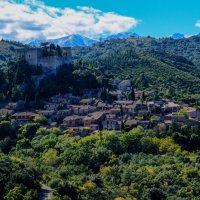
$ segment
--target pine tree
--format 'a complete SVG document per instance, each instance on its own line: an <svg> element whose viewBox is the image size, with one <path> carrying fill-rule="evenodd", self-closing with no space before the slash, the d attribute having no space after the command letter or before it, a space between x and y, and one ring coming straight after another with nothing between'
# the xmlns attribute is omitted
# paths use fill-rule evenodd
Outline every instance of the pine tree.
<svg viewBox="0 0 200 200"><path fill-rule="evenodd" d="M134 88L132 88L131 95L131 100L134 101L135 101L136 97L135 98L135 93Z"/></svg>
<svg viewBox="0 0 200 200"><path fill-rule="evenodd" d="M141 98L143 102L146 101L146 96L144 90L142 93L142 97Z"/></svg>

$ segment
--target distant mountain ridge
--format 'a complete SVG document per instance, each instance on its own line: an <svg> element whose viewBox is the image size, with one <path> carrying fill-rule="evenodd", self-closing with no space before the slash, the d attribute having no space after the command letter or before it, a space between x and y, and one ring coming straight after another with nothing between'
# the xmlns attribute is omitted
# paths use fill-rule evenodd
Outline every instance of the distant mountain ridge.
<svg viewBox="0 0 200 200"><path fill-rule="evenodd" d="M117 39L125 39L131 37L140 38L140 37L137 33L129 32L121 32L123 33L114 34L109 36L105 38L100 39L104 41L106 40Z"/></svg>
<svg viewBox="0 0 200 200"><path fill-rule="evenodd" d="M108 36L109 37L100 38L99 40L95 39L94 39L77 34L74 34L66 36L61 38L46 40L37 40L29 41L27 44L31 46L38 47L42 44L40 43L46 42L55 43L53 44L58 45L62 47L69 47L86 46L92 46L92 45L97 43L100 42L107 40L116 39L123 39L131 37L139 38L140 37L138 34L130 32L122 32L124 33L120 33Z"/></svg>
<svg viewBox="0 0 200 200"><path fill-rule="evenodd" d="M52 43L56 45L58 45L62 47L67 47L84 46L90 46L100 41L83 36L76 34L72 34L67 36L55 39L45 40L34 40L30 42L28 42L28 45L35 47L39 47L42 43L47 42Z"/></svg>
<svg viewBox="0 0 200 200"><path fill-rule="evenodd" d="M91 46L97 43L106 41L111 40L119 39L138 38L146 38L148 37L143 37L133 32L122 32L116 34L110 35L106 37L102 37L98 39L91 38L77 34L74 34L68 35L64 37L53 39L46 40L42 40L40 39L27 42L25 43L27 44L34 47L38 47L42 44L40 43L48 42L53 43L62 47L76 47ZM188 37L185 35L181 33L174 33L174 34L168 37L163 37L166 38L171 38L175 40L178 40L192 37L197 36L199 36L200 34L188 36ZM153 37L149 37L155 39L157 39Z"/></svg>
<svg viewBox="0 0 200 200"><path fill-rule="evenodd" d="M169 37L161 38L158 39L153 37L141 37L134 33L121 33L114 35L98 40L93 39L78 35L72 35L52 40L47 40L63 47L67 46L76 47L88 47L88 52L91 46L96 45L104 46L104 43L111 42L116 44L116 48L119 44L123 46L125 44L131 46L134 50L139 51L146 49L153 49L153 50L166 52L170 54L182 56L193 62L195 65L200 66L200 35L196 35L188 37L186 35L183 39L183 34L175 34ZM11 58L12 58L15 53L15 49L26 46L21 43L12 41L1 40L0 43L0 62L5 62ZM28 46L39 47L41 43L46 42L46 40L36 40L27 42ZM78 55L73 55L76 57Z"/></svg>
<svg viewBox="0 0 200 200"><path fill-rule="evenodd" d="M71 35L64 37L56 39L50 40L48 41L52 43L53 43L62 47L67 47L84 46L90 46L100 41L96 40L83 36L76 34L72 34L74 35Z"/></svg>

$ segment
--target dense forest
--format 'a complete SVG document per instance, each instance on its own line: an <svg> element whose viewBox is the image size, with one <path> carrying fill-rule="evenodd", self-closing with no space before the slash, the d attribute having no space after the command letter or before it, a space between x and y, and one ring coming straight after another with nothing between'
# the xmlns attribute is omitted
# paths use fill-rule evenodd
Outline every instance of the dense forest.
<svg viewBox="0 0 200 200"><path fill-rule="evenodd" d="M2 152L0 155L0 187L1 185L0 195L1 199L10 200L32 200L37 198L39 192L40 184L48 185L53 189L52 200L67 200L71 199L78 200L92 200L96 199L103 200L131 200L135 199L142 200L156 200L199 199L200 193L200 155L198 151L200 142L199 130L198 127L177 127L175 123L171 128L162 133L156 130L146 130L141 127L138 127L130 131L119 134L107 131L99 132L93 135L84 138L76 137L70 137L71 133L70 130L62 132L59 128L54 128L47 130L40 126L45 122L38 117L34 123L29 123L17 128L12 125L8 119L2 119L0 123L0 135L1 139L0 148Z"/></svg>
<svg viewBox="0 0 200 200"><path fill-rule="evenodd" d="M89 58L95 57L99 55L101 51L100 49L104 49L103 51L109 52L115 49L123 50L128 48L132 48L137 52L142 52L147 50L162 51L169 54L173 55L182 56L194 63L196 66L200 66L200 59L199 55L200 49L200 36L196 35L188 38L179 39L167 38L159 38L159 39L151 37L137 38L133 37L126 39L117 39L109 40L103 43L100 43L92 47L78 47L74 49L75 53L74 52L74 57L76 58L80 56L85 56ZM94 49L98 50L96 54L94 51L90 50Z"/></svg>

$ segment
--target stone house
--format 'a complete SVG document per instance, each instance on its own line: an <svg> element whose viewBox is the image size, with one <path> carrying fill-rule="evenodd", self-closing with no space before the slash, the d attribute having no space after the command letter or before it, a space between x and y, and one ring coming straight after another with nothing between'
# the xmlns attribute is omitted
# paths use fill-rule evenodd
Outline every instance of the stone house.
<svg viewBox="0 0 200 200"><path fill-rule="evenodd" d="M140 110L137 112L137 116L141 117L145 117L144 118L148 116L149 115L149 111L147 110Z"/></svg>
<svg viewBox="0 0 200 200"><path fill-rule="evenodd" d="M72 112L71 109L64 109L66 110L61 110L57 111L56 115L57 115L58 118L63 118L67 116L71 115Z"/></svg>
<svg viewBox="0 0 200 200"><path fill-rule="evenodd" d="M123 111L126 113L130 113L135 114L135 110L133 105L128 105L123 107Z"/></svg>
<svg viewBox="0 0 200 200"><path fill-rule="evenodd" d="M98 108L96 109L100 111L100 110L104 111L102 110L107 110L113 107L112 105L109 105L103 102L104 101L99 101L96 106Z"/></svg>
<svg viewBox="0 0 200 200"><path fill-rule="evenodd" d="M97 124L101 125L101 123L105 118L105 114L106 113L99 111L96 112L88 114L85 118L84 116L83 123L84 121L84 126L90 126L92 124Z"/></svg>
<svg viewBox="0 0 200 200"><path fill-rule="evenodd" d="M110 118L109 120L109 118L107 119L102 122L103 128L103 129L108 130L121 130L121 121L114 119Z"/></svg>
<svg viewBox="0 0 200 200"><path fill-rule="evenodd" d="M131 81L129 80L125 80L121 81L118 85L118 89L123 92L131 92L132 88L131 85Z"/></svg>
<svg viewBox="0 0 200 200"><path fill-rule="evenodd" d="M106 112L106 119L116 119L117 118L116 114L112 114L108 112L107 114Z"/></svg>
<svg viewBox="0 0 200 200"><path fill-rule="evenodd" d="M164 123L167 127L172 126L173 123L172 120L164 120Z"/></svg>
<svg viewBox="0 0 200 200"><path fill-rule="evenodd" d="M129 129L131 129L137 127L138 123L138 121L134 119L127 119L125 123L125 125L129 127Z"/></svg>
<svg viewBox="0 0 200 200"><path fill-rule="evenodd" d="M115 104L124 106L128 106L133 105L134 102L130 100L127 100L123 101L115 101Z"/></svg>
<svg viewBox="0 0 200 200"><path fill-rule="evenodd" d="M90 127L85 127L81 126L79 127L70 127L66 130L69 130L73 132L74 133L70 134L70 137L78 137L76 136L84 137L89 135L90 131Z"/></svg>
<svg viewBox="0 0 200 200"><path fill-rule="evenodd" d="M185 123L188 125L193 126L197 126L195 125L200 126L200 121L194 118L190 118L188 119L187 119Z"/></svg>
<svg viewBox="0 0 200 200"><path fill-rule="evenodd" d="M6 116L6 115L10 116L10 115L14 114L14 110L9 110L5 108L1 108L3 109L0 109L0 116Z"/></svg>
<svg viewBox="0 0 200 200"><path fill-rule="evenodd" d="M99 130L100 128L101 127L97 124L91 124L90 126L90 130L93 132Z"/></svg>
<svg viewBox="0 0 200 200"><path fill-rule="evenodd" d="M156 124L163 121L163 117L159 115L155 115L151 116L150 120L152 124Z"/></svg>
<svg viewBox="0 0 200 200"><path fill-rule="evenodd" d="M110 93L109 94L115 98L115 99L119 101L126 100L125 96L124 95L120 90L115 90L117 91L110 91Z"/></svg>
<svg viewBox="0 0 200 200"><path fill-rule="evenodd" d="M46 117L47 118L53 118L55 116L56 112L53 110L37 110L37 113Z"/></svg>
<svg viewBox="0 0 200 200"><path fill-rule="evenodd" d="M189 113L189 117L195 119L200 120L200 110L193 109L189 109L190 110L187 110L188 115Z"/></svg>
<svg viewBox="0 0 200 200"><path fill-rule="evenodd" d="M60 104L54 103L47 103L49 104L45 104L44 107L45 110L50 110L50 111L54 110L55 111L59 109L60 108Z"/></svg>
<svg viewBox="0 0 200 200"><path fill-rule="evenodd" d="M142 103L141 101L137 101L139 102L134 103L133 107L134 105L134 111L136 112L140 110L147 110L148 112L148 107L146 103Z"/></svg>
<svg viewBox="0 0 200 200"><path fill-rule="evenodd" d="M172 114L172 122L181 123L185 123L187 120L186 116L182 115Z"/></svg>
<svg viewBox="0 0 200 200"><path fill-rule="evenodd" d="M81 105L90 105L90 106L94 104L95 100L96 99L90 98L86 99L82 99L80 102Z"/></svg>
<svg viewBox="0 0 200 200"><path fill-rule="evenodd" d="M167 102L166 105L165 103L161 109L163 112L176 112L182 108L182 106L176 103L172 102Z"/></svg>
<svg viewBox="0 0 200 200"><path fill-rule="evenodd" d="M115 114L117 118L118 117L121 115L121 109L119 108L115 108L117 107L110 109L108 112L111 114Z"/></svg>
<svg viewBox="0 0 200 200"><path fill-rule="evenodd" d="M172 115L174 114L171 113L169 114L164 115L164 120L172 120Z"/></svg>
<svg viewBox="0 0 200 200"><path fill-rule="evenodd" d="M63 123L61 126L64 127L74 127L83 126L83 116L73 115L72 116L68 116L64 118Z"/></svg>
<svg viewBox="0 0 200 200"><path fill-rule="evenodd" d="M11 116L12 120L19 122L28 122L33 121L33 119L37 116L39 115L37 113L29 112L18 112L16 113Z"/></svg>
<svg viewBox="0 0 200 200"><path fill-rule="evenodd" d="M73 114L76 115L88 115L86 114L94 112L98 109L96 107L87 105L73 105L69 108L71 108Z"/></svg>

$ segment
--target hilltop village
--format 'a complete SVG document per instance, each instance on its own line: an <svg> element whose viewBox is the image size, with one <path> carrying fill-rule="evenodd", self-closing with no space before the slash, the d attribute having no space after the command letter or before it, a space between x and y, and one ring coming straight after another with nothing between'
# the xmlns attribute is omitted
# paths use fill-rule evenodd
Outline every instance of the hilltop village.
<svg viewBox="0 0 200 200"><path fill-rule="evenodd" d="M179 57L163 58L165 63L155 62L155 58L148 58L148 53L145 52L141 55L136 55L133 49L125 51L122 45L116 52L116 46L112 47L113 53L109 53L110 45L101 52L101 48L92 47L83 51L79 48L79 53L73 48L64 48L51 44L46 44L40 48L30 48L26 47L12 52L16 54L16 59L10 60L0 71L0 189L0 199L40 199L40 195L47 187L51 199L58 200L70 199L85 200L100 200L104 199L113 200L141 200L196 199L200 196L200 156L199 152L200 144L200 100L199 85L200 79L177 70L169 65L169 61L178 68L184 69L200 77L200 70L191 66L183 59ZM126 48L130 45L127 41Z"/></svg>
<svg viewBox="0 0 200 200"><path fill-rule="evenodd" d="M101 130L114 130L118 132L125 130L130 130L135 127L140 126L147 128L156 128L161 131L163 131L170 127L174 123L181 125L185 124L190 125L200 125L200 111L190 107L188 105L182 104L168 100L153 100L155 95L155 91L146 92L135 90L132 88L130 80L113 80L112 83L114 90L109 91L109 95L113 97L113 101L109 103L105 101L100 100L100 91L96 90L83 90L84 96L82 97L69 94L52 96L44 105L43 109L35 109L25 110L25 101L10 102L5 105L1 105L0 116L8 115L14 124L21 125L25 123L32 122L37 118L42 116L46 123L43 128L49 129L53 127L58 127L62 130L66 130L73 136L86 136ZM134 91L134 101L126 98Z"/></svg>
<svg viewBox="0 0 200 200"><path fill-rule="evenodd" d="M42 128L49 129L53 127L57 127L68 132L73 136L85 136L103 130L113 130L119 132L124 131L122 130L128 131L138 126L141 126L145 128L155 128L160 131L164 131L175 123L181 125L185 124L190 125L200 125L200 111L193 108L188 105L164 99L157 99L155 91L140 91L133 87L131 80L111 80L108 81L110 85L110 89L101 88L97 89L83 89L80 95L75 95L71 93L56 95L44 100L42 107L36 108L32 105L27 110L26 102L22 100L15 102L4 102L0 104L0 117L6 116L10 118L13 124L20 125L31 122L38 118L42 118L45 122ZM31 77L37 86L39 85L41 80L51 74L55 74L59 66L72 64L72 57L71 48L61 48L52 44L41 48L29 48L19 49L16 54L17 58L26 61L32 68L36 68L40 67L42 72Z"/></svg>

